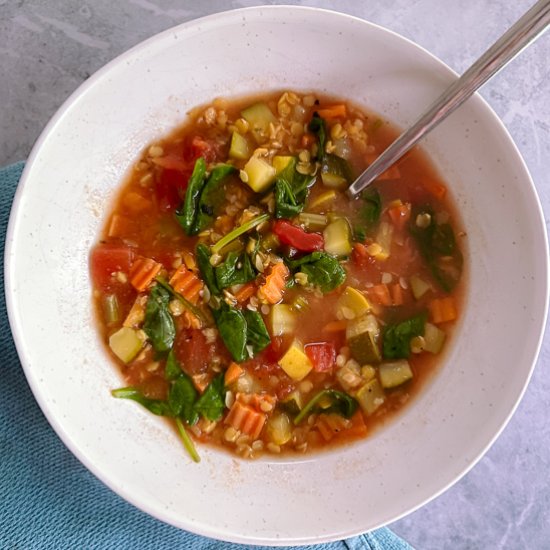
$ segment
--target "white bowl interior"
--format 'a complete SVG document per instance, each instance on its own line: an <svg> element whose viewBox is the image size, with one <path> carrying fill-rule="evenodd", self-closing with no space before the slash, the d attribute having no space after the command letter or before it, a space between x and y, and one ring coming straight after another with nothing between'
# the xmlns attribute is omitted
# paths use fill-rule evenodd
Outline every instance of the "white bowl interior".
<svg viewBox="0 0 550 550"><path fill-rule="evenodd" d="M82 462L116 492L140 508L173 525L209 536L239 542L273 544L306 543L337 539L378 527L407 513L441 492L476 462L509 418L527 383L540 342L547 301L547 243L536 193L521 158L500 122L480 97L474 97L426 140L425 147L444 174L460 207L468 243L469 281L461 323L443 367L421 394L397 419L362 443L298 460L239 461L226 454L201 446L202 463L190 463L169 425L136 406L112 399L109 390L122 384L120 376L107 357L96 334L91 309L88 257L116 188L141 149L182 121L188 108L215 98L272 89L311 89L351 98L404 127L456 77L451 71L420 48L390 32L351 17L319 10L265 7L217 14L163 33L128 52L95 75L70 98L43 133L26 168L9 227L6 261L8 309L17 347L34 394L57 433Z"/></svg>

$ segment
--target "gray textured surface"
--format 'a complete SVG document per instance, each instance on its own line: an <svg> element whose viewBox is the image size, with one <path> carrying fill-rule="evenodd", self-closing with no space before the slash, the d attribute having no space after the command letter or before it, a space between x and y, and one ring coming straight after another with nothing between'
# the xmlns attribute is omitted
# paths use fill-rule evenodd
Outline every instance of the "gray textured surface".
<svg viewBox="0 0 550 550"><path fill-rule="evenodd" d="M65 2L58 0L0 0L0 165L25 158L46 122L71 92L92 73L121 52L161 30L193 18L227 9L276 2L232 1L138 0ZM450 490L418 511L390 526L420 550L498 548L519 550L550 548L550 490L548 482L550 465L550 338L548 334L531 383L515 415L496 443L474 469ZM362 2L358 0L304 0L283 3L331 8L367 19L391 29L415 41L461 72L534 2L527 0L395 0ZM484 87L482 93L504 122L524 157L537 187L547 222L550 214L550 181L548 165L550 156L550 32L514 61L505 71Z"/></svg>

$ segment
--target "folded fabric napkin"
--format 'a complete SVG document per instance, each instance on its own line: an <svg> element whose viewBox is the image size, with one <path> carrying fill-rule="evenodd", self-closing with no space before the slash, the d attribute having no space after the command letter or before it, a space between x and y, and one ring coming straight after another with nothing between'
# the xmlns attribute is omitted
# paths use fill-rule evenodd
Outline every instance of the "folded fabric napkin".
<svg viewBox="0 0 550 550"><path fill-rule="evenodd" d="M4 291L4 272L3 264L0 268L0 280L2 296L0 303L0 356L2 360L0 392L0 548L19 549L50 548L54 549L75 548L97 549L112 548L234 550L242 546L201 537L165 524L147 515L126 502L96 479L66 448L50 427L40 410L26 382L13 342L7 318ZM384 528L346 540L302 548L367 550L405 550L413 548L388 529ZM0 249L4 250L7 224L14 193L23 168L23 162L0 169Z"/></svg>

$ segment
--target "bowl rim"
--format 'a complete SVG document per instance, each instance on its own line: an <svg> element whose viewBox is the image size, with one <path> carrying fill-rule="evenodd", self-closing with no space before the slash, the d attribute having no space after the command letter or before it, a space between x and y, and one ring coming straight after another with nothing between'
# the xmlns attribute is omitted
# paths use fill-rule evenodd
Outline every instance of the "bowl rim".
<svg viewBox="0 0 550 550"><path fill-rule="evenodd" d="M131 492L114 484L103 470L95 466L73 441L56 417L42 394L27 355L22 327L15 303L14 290L15 275L12 271L16 228L22 209L22 202L33 168L44 144L68 110L106 75L123 63L177 32L186 32L198 26L215 25L240 14L258 18L265 12L291 11L295 13L321 12L328 16L351 20L391 35L422 55L427 56L454 77L459 75L440 59L420 45L394 31L365 19L335 10L306 6L266 5L225 10L178 24L153 35L120 54L96 71L73 91L50 119L36 141L26 162L17 187L11 208L6 234L6 243L4 253L4 269L5 277L4 288L8 317L19 359L32 392L43 413L62 442L83 465L109 488L142 511L166 523L173 524L159 514L157 509L143 502L137 502ZM543 340L548 313L549 291L549 260L548 239L541 202L526 163L506 127L486 100L477 91L470 100L478 101L497 125L517 157L518 167L522 169L536 206L536 211L532 213L540 230L545 246L543 268L545 273L544 286L544 303L536 344L530 353L530 367L517 398L510 408L499 428L470 462L460 469L459 473L432 495L394 517L375 526L373 530L398 520L417 510L439 496L455 484L473 468L498 438L515 412L524 395L533 373ZM337 533L337 538L333 535L325 535L303 539L285 539L277 540L255 538L239 534L222 540L238 543L280 546L294 542L300 544L327 542L360 534L363 530L355 529L345 533ZM207 537L220 538L214 528L191 520L186 527L177 526Z"/></svg>

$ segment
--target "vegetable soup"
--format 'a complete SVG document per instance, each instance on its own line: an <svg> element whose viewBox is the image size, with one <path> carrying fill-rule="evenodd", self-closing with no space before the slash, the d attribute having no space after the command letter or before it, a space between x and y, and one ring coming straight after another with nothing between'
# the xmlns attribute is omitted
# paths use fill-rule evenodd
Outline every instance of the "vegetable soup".
<svg viewBox="0 0 550 550"><path fill-rule="evenodd" d="M121 190L89 260L99 329L111 356L121 370L126 386L112 391L113 397L135 401L154 414L170 418L192 459L199 460L195 442L214 443L249 459L267 453L304 453L364 437L412 397L437 365L459 313L463 259L455 211L449 200L447 189L421 152L411 152L354 200L347 198L346 188L384 149L396 134L388 123L348 102L315 93L278 92L247 99L219 99L193 110L182 127L144 150Z"/></svg>

